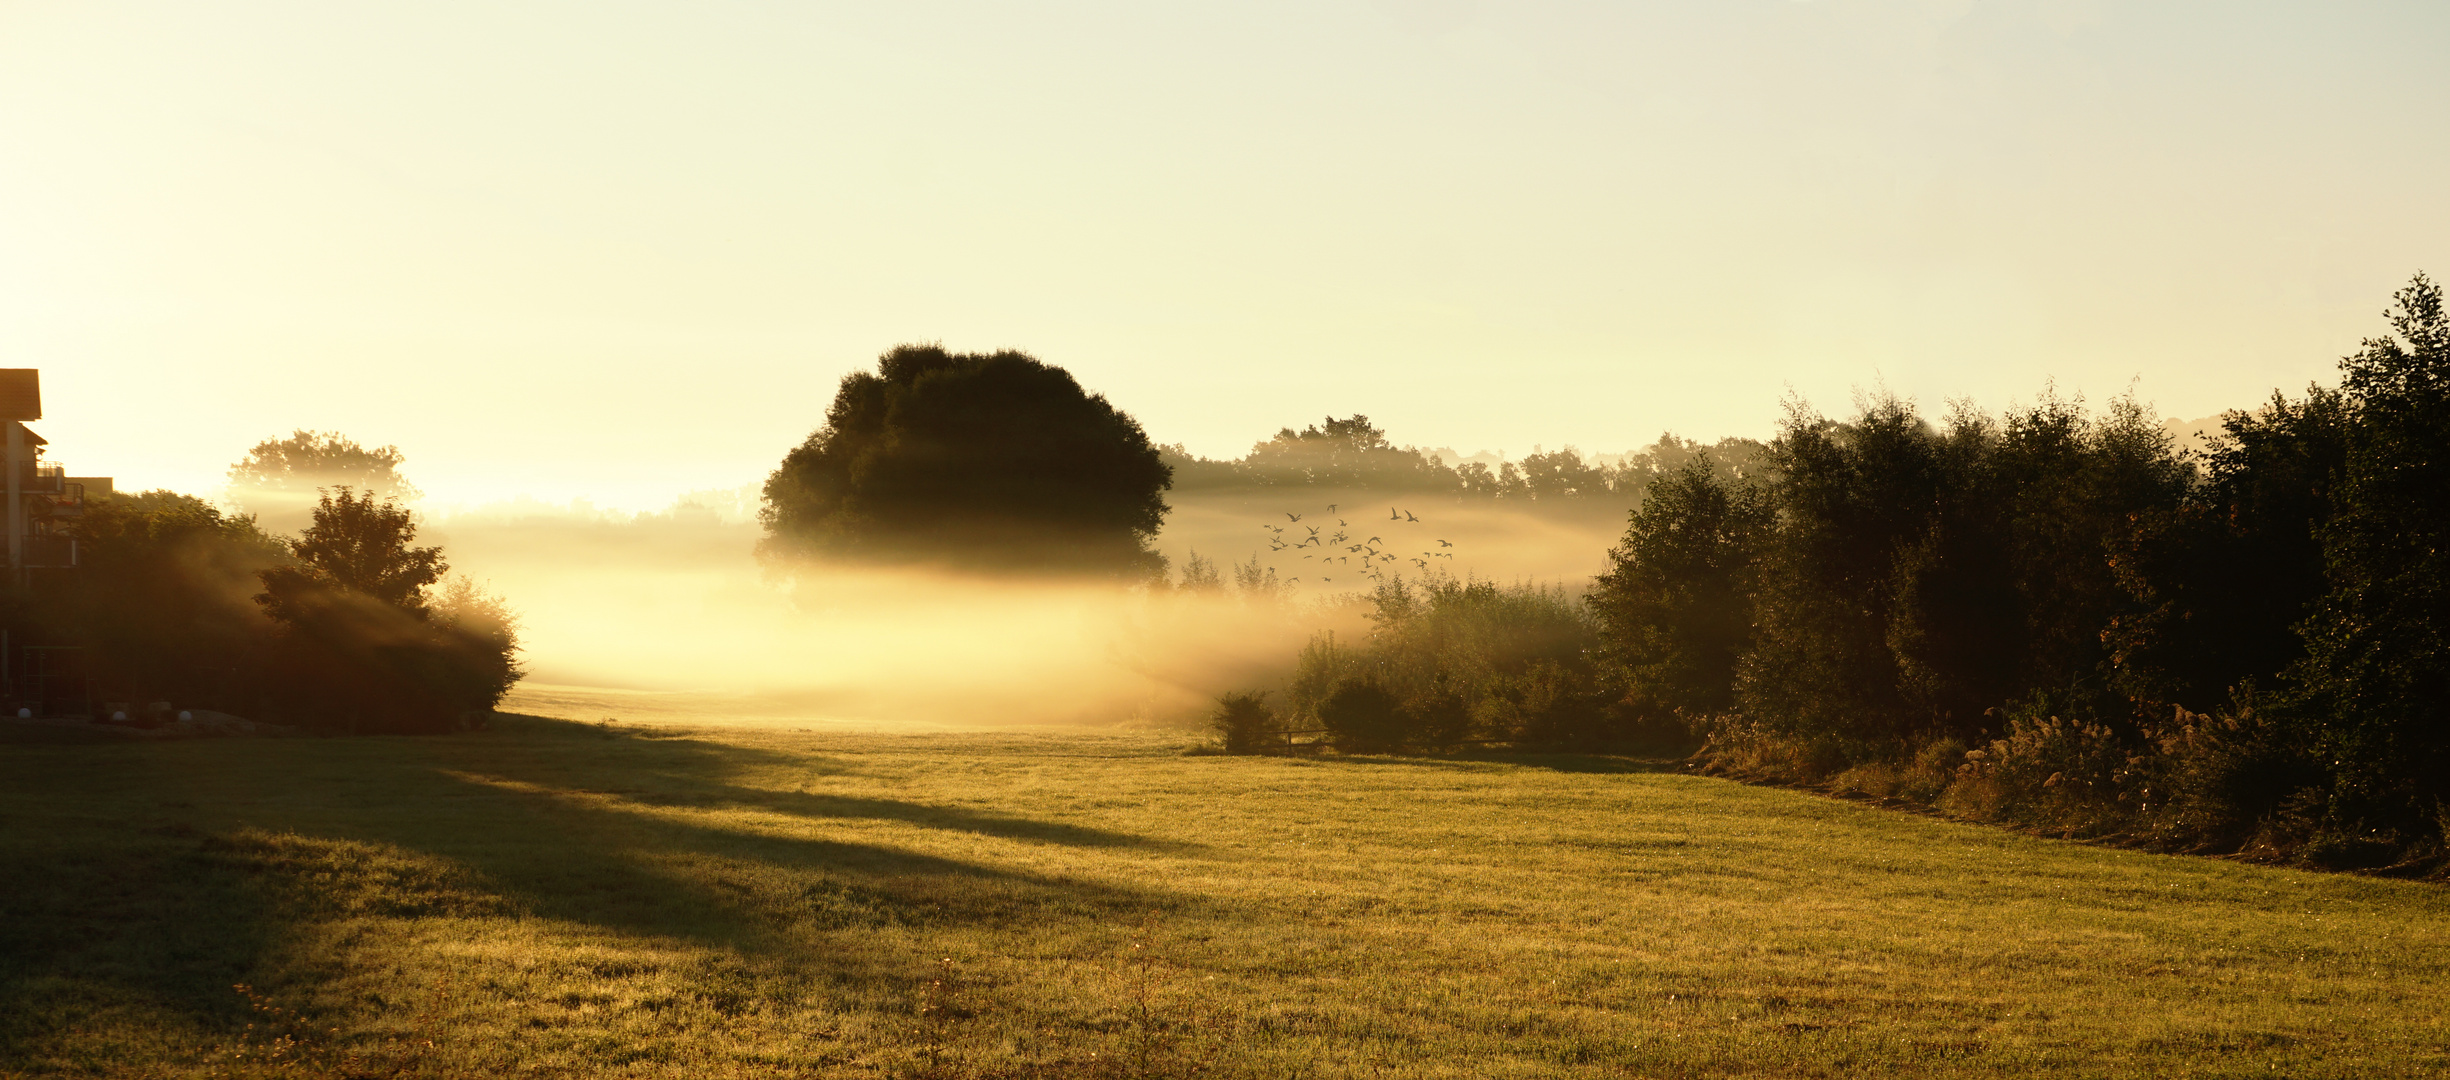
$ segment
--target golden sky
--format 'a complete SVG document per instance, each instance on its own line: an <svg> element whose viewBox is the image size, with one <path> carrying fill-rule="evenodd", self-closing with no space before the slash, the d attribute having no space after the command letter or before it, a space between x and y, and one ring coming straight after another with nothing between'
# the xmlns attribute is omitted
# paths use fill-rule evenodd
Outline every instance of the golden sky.
<svg viewBox="0 0 2450 1080"><path fill-rule="evenodd" d="M308 426L402 447L410 475L440 504L532 495L654 508L682 490L753 482L819 421L836 379L898 341L1031 349L1138 416L1157 439L1229 456L1284 424L1361 411L1406 443L1527 453L1535 443L1615 452L1677 433L1766 435L1789 389L1838 412L1858 387L2002 406L2051 380L2100 401L2133 386L2167 414L2194 418L2328 376L2414 270L2450 275L2450 4L1914 2L1087 4L15 2L0 0L0 365L43 368L52 450L76 471L202 492L255 440Z"/></svg>

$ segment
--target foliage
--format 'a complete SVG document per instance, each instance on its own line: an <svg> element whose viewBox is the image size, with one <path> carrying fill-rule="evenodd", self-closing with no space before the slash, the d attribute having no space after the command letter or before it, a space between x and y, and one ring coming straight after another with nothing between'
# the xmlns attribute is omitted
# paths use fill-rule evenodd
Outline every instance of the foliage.
<svg viewBox="0 0 2450 1080"><path fill-rule="evenodd" d="M1775 517L1766 491L1751 483L1722 481L1704 456L1652 484L1642 505L1632 513L1623 542L1610 553L1611 569L1597 579L1587 601L1599 628L1605 656L1623 674L1627 710L1653 725L1720 714L1732 708L1735 666L1751 645L1756 563Z"/></svg>
<svg viewBox="0 0 2450 1080"><path fill-rule="evenodd" d="M1318 706L1318 716L1330 742L1339 750L1349 753L1378 753L1395 749L1407 742L1404 702L1384 686L1369 677L1343 680Z"/></svg>
<svg viewBox="0 0 2450 1080"><path fill-rule="evenodd" d="M1372 631L1360 645L1344 644L1328 633L1314 638L1298 657L1287 695L1297 717L1350 733L1332 736L1337 745L1377 749L1447 747L1468 739L1543 745L1603 746L1620 742L1619 717L1590 654L1596 644L1596 628L1581 603L1558 588L1525 584L1513 586L1433 574L1416 582L1395 577L1370 594ZM1342 720L1329 720L1331 709L1341 710Z"/></svg>
<svg viewBox="0 0 2450 1080"><path fill-rule="evenodd" d="M264 591L255 598L277 626L269 662L279 681L278 700L298 722L364 731L446 731L479 724L519 677L515 621L501 602L462 579L434 605L428 591L448 569L438 549L412 547L416 529L410 514L395 503L343 489L321 496L311 526L289 544L296 563L259 572Z"/></svg>
<svg viewBox="0 0 2450 1080"><path fill-rule="evenodd" d="M369 449L339 433L299 429L286 438L262 440L228 471L230 499L249 513L257 515L273 531L287 532L305 526L316 495L321 489L345 486L367 495L413 502L421 493L397 471L405 458L395 445Z"/></svg>
<svg viewBox="0 0 2450 1080"><path fill-rule="evenodd" d="M1221 594L1224 589L1223 579L1214 560L1200 555L1195 548L1187 553L1184 563L1179 571L1179 578L1175 587L1182 592L1207 595Z"/></svg>
<svg viewBox="0 0 2450 1080"><path fill-rule="evenodd" d="M1846 784L1873 772L1929 777L1922 751L1950 740L1973 747L1955 778L1921 796L1973 813L2055 828L2120 833L2161 845L2417 873L2450 863L2450 727L2439 719L2450 689L2450 332L2439 287L2421 275L2395 295L2392 330L2342 361L2343 386L2230 414L2199 471L2130 398L2097 417L2051 395L1996 422L1961 407L1937 430L1901 401L1880 398L1844 424L1793 407L1772 452L1775 522L1752 562L1750 643L1736 669L1728 715L1707 722L1713 767ZM1672 559L1653 520L1692 500L1682 480L1656 491L1679 500L1644 507L1593 603L1616 644L1611 654L1635 688L1660 679L1641 665L1725 641L1724 629L1680 627L1658 612L1664 574L1633 590L1627 575Z"/></svg>
<svg viewBox="0 0 2450 1080"><path fill-rule="evenodd" d="M2390 319L2397 336L2372 339L2343 362L2343 392L2353 416L2333 517L2319 529L2327 591L2302 627L2307 655L2291 672L2296 684L2287 710L2300 720L2317 758L2354 764L2330 775L2324 815L2336 830L2358 836L2396 836L2400 842L2441 844L2442 807L2450 803L2450 726L2442 712L2450 697L2450 326L2440 287L2421 274L2396 296Z"/></svg>
<svg viewBox="0 0 2450 1080"><path fill-rule="evenodd" d="M13 639L81 646L94 700L165 700L234 712L254 711L263 689L255 672L269 624L247 597L258 569L285 564L290 557L284 546L261 533L248 517L226 515L203 500L164 490L91 498L75 524L82 564L75 572L37 575L21 595L9 623Z"/></svg>
<svg viewBox="0 0 2450 1080"><path fill-rule="evenodd" d="M1144 580L1162 572L1165 560L1148 546L1168 509L1161 497L1171 473L1136 421L1080 386L1068 372L1017 352L954 354L934 346L903 345L881 356L877 372L845 375L822 427L787 455L765 484L763 557L782 567L816 555L888 562L931 561L991 570L1090 573Z"/></svg>
<svg viewBox="0 0 2450 1080"><path fill-rule="evenodd" d="M1272 748L1282 727L1275 710L1265 702L1266 692L1233 691L1219 696L1217 708L1210 718L1211 729L1218 735L1225 750L1230 753L1256 753Z"/></svg>
<svg viewBox="0 0 2450 1080"><path fill-rule="evenodd" d="M2037 689L2086 695L2089 708L2104 696L2102 627L2134 605L2107 558L2138 515L2175 509L2187 493L2190 468L2140 406L2122 398L2097 420L2073 402L2049 396L1996 424L1963 408L1935 430L1901 400L1875 400L1855 422L1835 423L1796 407L1774 448L1779 524L1761 557L1757 642L1740 666L1736 698L1744 713L1774 730L1831 734L1875 751L1940 735L1987 736L1990 707Z"/></svg>
<svg viewBox="0 0 2450 1080"><path fill-rule="evenodd" d="M2224 705L2232 688L2252 678L2268 683L2304 655L2304 644L2296 629L2327 590L2320 537L2332 516L2336 489L2346 466L2351 415L2345 395L2316 386L2298 401L2277 393L2259 410L2231 412L2206 458L2207 476L2181 507L2140 515L2133 532L2116 545L2111 565L2138 606L2106 627L2116 687L2131 698L2208 712Z"/></svg>
<svg viewBox="0 0 2450 1080"><path fill-rule="evenodd" d="M1571 447L1535 452L1518 462L1445 461L1455 453L1395 445L1368 417L1358 414L1296 429L1286 427L1239 459L1214 460L1197 457L1178 444L1160 449L1179 489L1326 487L1410 494L1434 494L1565 507L1580 505L1629 506L1638 503L1650 484L1700 459L1709 462L1715 476L1728 482L1756 476L1763 466L1767 448L1751 439L1729 438L1708 446L1669 434L1641 451L1615 458L1587 455Z"/></svg>
<svg viewBox="0 0 2450 1080"><path fill-rule="evenodd" d="M392 501L358 493L344 486L320 496L311 527L288 544L297 564L265 573L266 607L276 620L294 621L305 592L312 590L344 590L419 616L426 614L426 591L449 571L439 548L410 546L417 530L409 511Z"/></svg>
<svg viewBox="0 0 2450 1080"><path fill-rule="evenodd" d="M1443 491L1452 489L1452 475L1434 459L1415 448L1397 448L1363 415L1340 419L1332 417L1298 431L1289 427L1255 446L1241 463L1241 473L1260 484L1357 487L1389 491Z"/></svg>

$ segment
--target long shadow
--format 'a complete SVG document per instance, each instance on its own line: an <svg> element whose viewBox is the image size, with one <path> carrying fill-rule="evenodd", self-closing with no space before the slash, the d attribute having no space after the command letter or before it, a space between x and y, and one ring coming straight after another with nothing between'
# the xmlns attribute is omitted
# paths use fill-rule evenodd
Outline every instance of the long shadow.
<svg viewBox="0 0 2450 1080"><path fill-rule="evenodd" d="M1064 822L1048 821L919 802L750 787L726 783L720 778L762 767L786 766L819 774L850 772L840 762L684 736L670 737L636 729L616 730L547 718L521 716L510 718L516 730L552 738L609 740L600 749L620 754L617 764L607 767L566 759L529 759L523 763L494 756L480 758L471 768L493 775L653 806L710 809L760 809L804 818L890 820L931 828L1066 845L1183 850L1187 845Z"/></svg>
<svg viewBox="0 0 2450 1080"><path fill-rule="evenodd" d="M802 819L877 819L1040 842L1131 849L1147 842L1124 834L896 800L776 792L727 782L740 771L775 765L833 767L801 756L686 738L623 737L600 743L587 725L557 725L459 737L254 740L41 747L33 757L1 763L0 872L0 1062L24 1061L84 1015L128 1010L223 1031L244 1019L231 983L256 982L300 926L343 908L402 916L511 912L640 938L708 945L831 983L909 985L909 971L871 969L856 948L811 948L811 943L886 926L1012 926L1055 917L1125 920L1135 913L1198 902L1159 890L1106 887L877 843L790 835L659 810L659 806L755 807ZM379 894L419 892L438 898L400 904ZM388 858L407 869L369 873L363 864ZM334 888L365 894L336 902Z"/></svg>
<svg viewBox="0 0 2450 1080"><path fill-rule="evenodd" d="M0 824L8 836L0 845L0 1071L38 1061L63 1033L98 1016L135 1010L190 1018L206 1028L230 1029L244 1022L246 1007L233 990L284 934L275 910L242 869L202 852L196 831L160 826L126 831L36 821L12 812Z"/></svg>

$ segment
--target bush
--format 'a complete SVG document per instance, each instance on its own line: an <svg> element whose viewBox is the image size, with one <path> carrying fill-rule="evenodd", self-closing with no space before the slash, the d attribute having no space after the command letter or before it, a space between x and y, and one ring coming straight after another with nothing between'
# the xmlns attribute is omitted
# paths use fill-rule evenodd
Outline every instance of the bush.
<svg viewBox="0 0 2450 1080"><path fill-rule="evenodd" d="M1968 753L1950 802L1979 814L2091 833L2113 831L2130 823L2148 786L2153 764L2149 751L2131 744L2109 726L2086 719L2047 715L2036 707L2013 715L2004 736Z"/></svg>
<svg viewBox="0 0 2450 1080"><path fill-rule="evenodd" d="M1399 748L1407 741L1406 719L1402 701L1392 692L1375 681L1367 679L1351 679L1342 683L1319 707L1319 718L1328 733L1328 740L1337 750L1348 753L1380 753Z"/></svg>
<svg viewBox="0 0 2450 1080"><path fill-rule="evenodd" d="M256 598L278 626L270 652L276 698L295 722L365 732L436 732L478 727L519 676L515 621L500 601L461 579L436 598L429 589L447 570L439 549L411 547L416 530L408 512L389 500L356 495L344 487L321 498L309 528L290 545L298 563L260 572L265 591Z"/></svg>
<svg viewBox="0 0 2450 1080"><path fill-rule="evenodd" d="M1211 728L1219 737L1228 753L1258 753L1274 748L1282 728L1275 710L1265 702L1266 691L1246 692L1237 691L1224 694L1218 698L1218 707L1209 720Z"/></svg>
<svg viewBox="0 0 2450 1080"><path fill-rule="evenodd" d="M1624 727L1613 707L1617 694L1590 658L1598 644L1595 624L1580 602L1556 586L1516 585L1434 576L1414 583L1398 578L1379 586L1371 596L1373 631L1360 646L1348 645L1331 634L1318 635L1303 649L1287 692L1294 716L1333 728L1326 715L1327 701L1356 683L1367 683L1394 703L1383 725L1364 738L1379 747L1441 748L1476 739L1597 749L1623 742Z"/></svg>

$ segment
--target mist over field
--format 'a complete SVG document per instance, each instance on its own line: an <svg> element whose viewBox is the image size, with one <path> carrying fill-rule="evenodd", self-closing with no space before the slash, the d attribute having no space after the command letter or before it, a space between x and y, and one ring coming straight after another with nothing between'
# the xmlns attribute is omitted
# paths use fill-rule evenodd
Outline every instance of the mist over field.
<svg viewBox="0 0 2450 1080"><path fill-rule="evenodd" d="M1173 581L1192 557L1275 569L1285 588L1269 598L1245 596L1230 583L1214 593L1049 580L1012 580L926 569L837 566L782 580L756 558L753 489L689 494L666 511L635 514L529 501L432 514L424 537L448 549L454 569L515 600L529 673L506 707L593 720L602 719L980 726L1019 723L1188 723L1205 714L1220 691L1281 682L1297 649L1315 632L1365 633L1362 598L1372 584L1358 572L1268 550L1269 527L1335 521L1334 504L1359 538L1382 535L1407 552L1451 551L1452 559L1426 560L1434 572L1502 581L1556 582L1578 592L1605 566L1605 552L1624 525L1617 506L1537 510L1427 498L1398 498L1334 489L1178 493L1155 546L1170 559ZM1425 568L1404 563L1401 576L1417 581ZM1420 521L1388 522L1396 506Z"/></svg>

